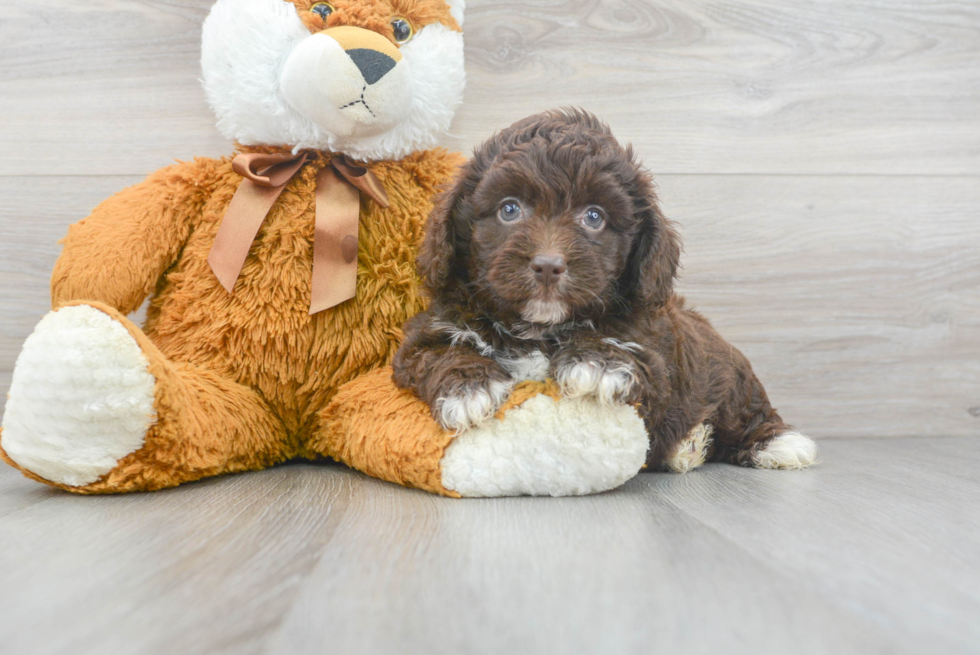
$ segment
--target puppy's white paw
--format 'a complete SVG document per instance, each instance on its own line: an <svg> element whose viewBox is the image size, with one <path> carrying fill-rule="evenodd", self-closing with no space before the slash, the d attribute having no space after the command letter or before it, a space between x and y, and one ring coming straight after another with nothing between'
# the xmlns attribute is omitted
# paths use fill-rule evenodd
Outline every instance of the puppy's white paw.
<svg viewBox="0 0 980 655"><path fill-rule="evenodd" d="M667 459L666 465L669 470L678 473L685 473L704 464L711 441L713 430L712 426L702 423L692 430L677 446Z"/></svg>
<svg viewBox="0 0 980 655"><path fill-rule="evenodd" d="M581 362L559 369L556 373L556 380L565 395L571 397L595 396L601 403L608 404L622 403L628 396L637 380L632 367L624 363L616 363L608 368L603 362Z"/></svg>
<svg viewBox="0 0 980 655"><path fill-rule="evenodd" d="M509 395L512 388L512 383L506 382L490 382L486 388L475 388L467 389L459 395L448 396L440 398L436 401L436 413L437 419L445 428L458 431L484 422L492 417L503 404Z"/></svg>
<svg viewBox="0 0 980 655"><path fill-rule="evenodd" d="M44 317L26 342L16 364L3 421L2 446L12 460L25 469L47 480L69 486L83 486L94 482L114 468L119 460L142 447L146 433L155 420L154 397L155 380L148 368L148 362L136 341L122 324L95 308L82 305L63 308Z"/></svg>
<svg viewBox="0 0 980 655"><path fill-rule="evenodd" d="M816 443L810 438L796 431L788 431L776 436L753 456L753 463L757 468L774 469L803 469L809 467L816 461L817 449Z"/></svg>

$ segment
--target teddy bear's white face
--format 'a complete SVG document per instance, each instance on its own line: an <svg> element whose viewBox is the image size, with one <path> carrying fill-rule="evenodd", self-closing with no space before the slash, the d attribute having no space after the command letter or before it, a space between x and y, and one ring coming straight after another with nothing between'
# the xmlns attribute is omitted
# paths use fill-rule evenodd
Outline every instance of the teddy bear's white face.
<svg viewBox="0 0 980 655"><path fill-rule="evenodd" d="M414 151L433 146L440 134L446 131L461 100L465 81L462 32L463 0L333 0L218 0L204 26L202 61L204 86L222 133L244 145L266 145L342 152L362 160L399 159Z"/></svg>

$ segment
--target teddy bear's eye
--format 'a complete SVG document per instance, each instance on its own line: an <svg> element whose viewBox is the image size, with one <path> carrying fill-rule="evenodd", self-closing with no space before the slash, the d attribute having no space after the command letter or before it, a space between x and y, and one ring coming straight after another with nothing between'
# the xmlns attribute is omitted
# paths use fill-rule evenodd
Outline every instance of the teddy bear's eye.
<svg viewBox="0 0 980 655"><path fill-rule="evenodd" d="M310 11L316 14L321 18L325 20L334 12L334 7L328 3L322 2L318 2L311 7Z"/></svg>
<svg viewBox="0 0 980 655"><path fill-rule="evenodd" d="M403 18L394 18L391 23L393 29L393 33L395 41L400 44L408 42L414 35L414 30L411 24Z"/></svg>

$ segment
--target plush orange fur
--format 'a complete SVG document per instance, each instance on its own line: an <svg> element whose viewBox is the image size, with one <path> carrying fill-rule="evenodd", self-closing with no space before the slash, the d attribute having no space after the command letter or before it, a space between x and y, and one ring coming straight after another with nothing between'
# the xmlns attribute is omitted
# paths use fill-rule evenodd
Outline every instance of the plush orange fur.
<svg viewBox="0 0 980 655"><path fill-rule="evenodd" d="M526 381L522 382L515 387L507 400L495 414L495 418L499 419L503 419L504 414L511 409L518 407L531 398L541 394L546 395L557 401L562 398L560 387L554 381L549 379L547 382L531 381Z"/></svg>
<svg viewBox="0 0 980 655"><path fill-rule="evenodd" d="M374 477L444 495L458 497L456 493L445 489L441 482L440 461L454 434L444 430L432 419L429 407L410 392L397 388L392 380L391 367L385 367L362 376L343 387L328 407L320 413L321 427L309 445L312 450L331 454L338 459Z"/></svg>
<svg viewBox="0 0 980 655"><path fill-rule="evenodd" d="M232 295L223 289L206 262L217 228L242 178L231 168L231 159L199 159L164 169L100 205L90 217L71 227L52 278L52 307L83 303L104 311L126 327L144 351L156 380L155 403L158 419L146 436L145 447L123 459L109 475L89 486L69 489L83 494L157 489L221 473L263 468L289 458L331 456L361 468L375 466L336 435L328 434L341 410L323 411L342 385L391 361L401 336L400 325L423 307L415 267L415 255L434 194L461 163L461 156L441 150L418 152L400 161L369 165L387 189L392 206L385 210L362 198L356 299L310 317L308 312L311 284L316 174L330 159L319 152L288 185L257 236ZM154 294L143 331L123 317ZM383 467L370 472L389 479L439 491L432 483L414 482L394 468L386 473ZM434 434L435 423L427 416L414 437ZM439 462L441 437L423 448ZM375 437L368 432L358 438L369 441Z"/></svg>

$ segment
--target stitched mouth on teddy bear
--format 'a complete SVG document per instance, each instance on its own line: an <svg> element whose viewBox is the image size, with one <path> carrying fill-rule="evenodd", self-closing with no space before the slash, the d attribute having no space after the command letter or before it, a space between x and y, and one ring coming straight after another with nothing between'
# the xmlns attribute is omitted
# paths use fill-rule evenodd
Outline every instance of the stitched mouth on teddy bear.
<svg viewBox="0 0 980 655"><path fill-rule="evenodd" d="M349 110L353 113L358 110L365 111L365 109L372 118L376 117L376 116L365 99L365 93L369 85L365 84L359 98L348 103L340 107L341 111Z"/></svg>

